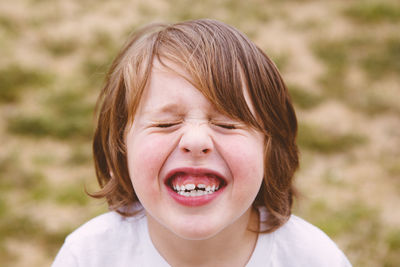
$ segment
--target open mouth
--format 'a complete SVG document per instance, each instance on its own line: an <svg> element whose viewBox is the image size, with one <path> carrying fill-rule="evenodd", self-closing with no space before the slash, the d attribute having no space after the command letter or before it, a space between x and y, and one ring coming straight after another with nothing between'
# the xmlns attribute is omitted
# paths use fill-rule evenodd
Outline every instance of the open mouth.
<svg viewBox="0 0 400 267"><path fill-rule="evenodd" d="M193 173L180 171L172 174L166 181L166 185L170 187L174 192L182 196L189 197L195 197L209 195L213 194L218 191L226 185L226 181L218 175L213 173L197 173L199 172Z"/></svg>

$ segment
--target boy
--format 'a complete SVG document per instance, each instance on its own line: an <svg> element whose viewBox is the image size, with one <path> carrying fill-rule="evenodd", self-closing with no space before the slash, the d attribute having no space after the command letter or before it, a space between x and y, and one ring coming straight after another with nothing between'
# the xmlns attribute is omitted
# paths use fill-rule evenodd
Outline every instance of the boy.
<svg viewBox="0 0 400 267"><path fill-rule="evenodd" d="M99 118L93 145L96 171L101 190L92 196L107 199L111 212L95 218L68 236L53 265L57 266L351 266L345 256L327 236L314 226L291 214L294 191L292 184L293 175L298 166L298 152L296 143L297 123L295 113L286 87L276 67L264 53L236 29L217 21L205 19L178 23L170 26L150 25L134 35L114 61L99 100Z"/></svg>

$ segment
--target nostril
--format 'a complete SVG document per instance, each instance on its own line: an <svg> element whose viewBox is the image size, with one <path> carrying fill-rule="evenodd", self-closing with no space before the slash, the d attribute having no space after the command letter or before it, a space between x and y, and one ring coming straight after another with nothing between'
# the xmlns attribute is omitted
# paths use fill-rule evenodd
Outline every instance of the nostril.
<svg viewBox="0 0 400 267"><path fill-rule="evenodd" d="M183 152L189 152L191 151L187 148L182 149L185 151Z"/></svg>
<svg viewBox="0 0 400 267"><path fill-rule="evenodd" d="M202 152L204 153L208 153L209 151L209 149L203 149Z"/></svg>

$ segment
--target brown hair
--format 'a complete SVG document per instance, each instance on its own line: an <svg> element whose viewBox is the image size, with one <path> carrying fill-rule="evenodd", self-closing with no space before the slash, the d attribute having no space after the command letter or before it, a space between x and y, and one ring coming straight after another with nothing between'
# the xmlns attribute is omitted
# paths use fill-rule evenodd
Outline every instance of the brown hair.
<svg viewBox="0 0 400 267"><path fill-rule="evenodd" d="M295 141L297 132L297 121L288 91L274 63L254 44L245 36L233 27L217 21L208 19L202 19L169 25L152 24L135 33L116 58L109 71L98 102L98 122L94 137L93 148L96 173L101 190L91 196L99 198L106 197L110 208L126 216L133 215L124 208L138 201L128 173L125 141L125 130L132 121L150 76L154 56L160 61L166 59L183 68L191 77L186 77L218 110L259 130L265 135L265 170L263 182L253 205L267 207L268 216L266 232L274 231L290 217L294 193L292 182L295 171L298 167L298 149ZM243 83L247 88L249 96L254 108L255 117L246 103L243 91Z"/></svg>

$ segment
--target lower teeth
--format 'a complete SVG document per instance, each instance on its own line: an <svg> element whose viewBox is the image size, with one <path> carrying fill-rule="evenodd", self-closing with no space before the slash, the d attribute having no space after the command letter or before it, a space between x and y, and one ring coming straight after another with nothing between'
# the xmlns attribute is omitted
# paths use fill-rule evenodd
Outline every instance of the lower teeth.
<svg viewBox="0 0 400 267"><path fill-rule="evenodd" d="M178 194L189 197L200 196L214 193L216 191L209 191L197 190L193 190L188 192L184 191L177 191Z"/></svg>

